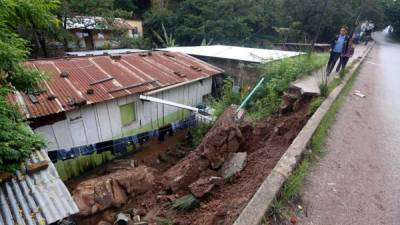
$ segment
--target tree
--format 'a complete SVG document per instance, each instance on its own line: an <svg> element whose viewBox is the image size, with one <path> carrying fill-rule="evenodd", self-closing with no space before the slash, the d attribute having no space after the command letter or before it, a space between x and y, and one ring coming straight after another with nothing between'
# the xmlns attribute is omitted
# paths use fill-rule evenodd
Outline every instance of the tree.
<svg viewBox="0 0 400 225"><path fill-rule="evenodd" d="M230 44L239 44L252 43L261 37L265 39L267 34L272 31L272 27L278 20L277 14L279 11L277 9L281 2L272 0L260 1L222 0L217 1L209 0L186 0L184 1L167 1L168 4L164 3L164 7L159 6L155 7L144 15L145 28L147 29L147 35L152 35L152 29L158 33L163 33L161 24L164 24L167 30L175 37L178 44L185 45L198 45L204 40L213 40L213 43ZM158 38L153 38L156 43Z"/></svg>
<svg viewBox="0 0 400 225"><path fill-rule="evenodd" d="M47 36L53 36L57 33L56 30L59 22L55 16L49 12L57 9L59 5L57 0L16 0L12 1L4 0L2 2L4 8L7 5L12 8L13 12L12 14L3 15L4 20L7 21L7 26L23 37L30 41L31 45L36 52L41 52L43 56L48 56L48 52L46 46L46 42Z"/></svg>
<svg viewBox="0 0 400 225"><path fill-rule="evenodd" d="M30 155L32 151L37 150L44 146L44 140L38 135L33 133L26 124L22 115L18 109L14 106L9 104L10 93L14 90L22 91L32 93L37 90L44 75L37 71L26 69L21 63L28 58L29 50L27 47L28 42L20 37L17 33L18 26L26 26L33 23L40 25L46 19L53 18L50 10L51 6L46 6L46 3L52 4L57 2L51 1L27 0L22 1L16 0L1 0L0 3L0 172L12 172L19 168L20 163ZM26 10L26 6L33 7Z"/></svg>
<svg viewBox="0 0 400 225"><path fill-rule="evenodd" d="M359 22L367 19L373 21L377 24L381 24L383 17L382 7L380 5L378 0L327 0L328 4L325 11L323 13L322 11L325 1L317 0L284 0L283 7L284 9L283 24L289 27L295 27L295 29L302 31L296 36L290 38L293 40L312 40L315 36L318 29L318 24L321 23L322 31L318 41L325 42L330 41L335 34L337 34L341 26L346 25L351 29L355 28L357 20Z"/></svg>
<svg viewBox="0 0 400 225"><path fill-rule="evenodd" d="M393 28L393 34L396 36L394 37L400 38L400 1L392 0L382 0L381 3L385 16L385 25L391 25Z"/></svg>

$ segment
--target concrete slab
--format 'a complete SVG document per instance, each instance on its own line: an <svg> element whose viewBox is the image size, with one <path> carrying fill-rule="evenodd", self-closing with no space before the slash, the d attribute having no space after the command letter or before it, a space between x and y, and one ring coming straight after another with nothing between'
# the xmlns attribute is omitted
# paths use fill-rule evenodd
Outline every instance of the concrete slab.
<svg viewBox="0 0 400 225"><path fill-rule="evenodd" d="M292 83L291 86L300 89L302 94L311 95L320 95L319 84L320 84L326 79L328 79L328 83L332 81L336 75L333 71L330 76L326 76L325 68L322 69L313 73L309 76L306 76ZM355 59L357 59L363 55L367 49L367 46L363 45L356 45L355 47L355 51L354 55L349 61L348 65L352 65L351 64Z"/></svg>

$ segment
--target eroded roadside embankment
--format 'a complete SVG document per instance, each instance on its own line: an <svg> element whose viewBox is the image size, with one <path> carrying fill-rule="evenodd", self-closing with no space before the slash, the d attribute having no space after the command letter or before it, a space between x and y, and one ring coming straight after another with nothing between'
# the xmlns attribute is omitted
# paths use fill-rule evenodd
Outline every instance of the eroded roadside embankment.
<svg viewBox="0 0 400 225"><path fill-rule="evenodd" d="M156 224L161 219L182 225L187 224L201 225L232 224L244 207L273 168L310 117L309 107L313 97L301 96L297 91L285 96L282 105L280 114L250 122L244 121L235 121L234 108L229 108L218 120L196 149L187 154L184 158L172 166L152 168L144 163L138 167L113 171L104 176L90 179L78 184L73 191L74 197L81 209L81 213L77 216L78 224L113 224L116 213L135 208L141 212L142 219L150 224ZM233 153L246 153L246 158L244 166L241 171L226 177L221 168L231 158ZM189 194L196 196L199 203L196 207L190 210L171 210L171 205L179 198Z"/></svg>

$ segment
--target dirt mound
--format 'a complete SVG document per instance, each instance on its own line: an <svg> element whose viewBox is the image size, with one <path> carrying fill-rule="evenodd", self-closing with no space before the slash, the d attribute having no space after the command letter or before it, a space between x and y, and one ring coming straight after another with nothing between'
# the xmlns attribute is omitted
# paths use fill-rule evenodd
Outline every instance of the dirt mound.
<svg viewBox="0 0 400 225"><path fill-rule="evenodd" d="M143 193L152 188L155 179L154 172L151 168L144 166L140 166L135 168L116 171L107 175L87 180L79 184L73 192L73 197L80 210L78 216L89 216L112 207L119 207L127 202L128 197Z"/></svg>
<svg viewBox="0 0 400 225"><path fill-rule="evenodd" d="M208 169L218 169L226 159L230 153L237 152L243 139L243 137L238 125L235 121L235 111L234 107L230 107L220 117L213 126L197 148L174 166L165 172L162 176L161 182L164 187L175 192L180 189L186 189L188 185L198 180L202 173Z"/></svg>
<svg viewBox="0 0 400 225"><path fill-rule="evenodd" d="M231 225L246 204L254 194L287 149L309 118L309 107L312 97L289 95L283 102L280 114L249 122L236 122L234 118L235 111L233 107L226 110L203 139L199 146L179 161L173 159L173 167L170 159L165 162L157 155L153 158L159 161L158 173L154 177L151 169L145 166L139 174L135 174L130 170L113 173L94 180L88 180L82 183L73 191L74 197L82 210L81 215L92 215L81 220L79 224L95 224L102 219L108 221L106 212L111 210L114 214L129 209L143 209L146 213L145 220L150 224L159 224L160 219L165 219L179 225ZM199 206L188 211L182 210L171 210L171 206L179 199L190 194L197 197L199 201ZM240 160L229 163L233 153L247 154ZM221 173L225 165L231 165L234 172ZM229 179L224 179L224 174L235 174ZM164 153L168 156L168 151Z"/></svg>
<svg viewBox="0 0 400 225"><path fill-rule="evenodd" d="M242 123L239 127L244 141L241 142L239 151L248 153L246 166L235 179L228 183L223 184L212 190L209 198L202 200L199 207L187 213L183 213L177 212L173 215L175 223L182 225L213 225L215 224L228 225L232 224L246 204L257 190L260 185L269 174L284 153L297 135L309 119L309 107L312 97L302 96L297 99L284 102L285 106L281 114L268 117L252 122L248 122Z"/></svg>

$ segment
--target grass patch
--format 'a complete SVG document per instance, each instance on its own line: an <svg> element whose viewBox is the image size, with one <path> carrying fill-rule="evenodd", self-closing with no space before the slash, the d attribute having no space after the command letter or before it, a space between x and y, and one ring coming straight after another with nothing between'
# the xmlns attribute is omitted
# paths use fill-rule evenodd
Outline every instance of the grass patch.
<svg viewBox="0 0 400 225"><path fill-rule="evenodd" d="M312 53L275 61L261 65L257 68L265 79L264 83L260 87L245 107L246 111L246 116L251 119L255 119L267 116L277 112L281 103L284 92L289 89L290 83L304 76L309 75L313 72L316 71L325 66L328 56L326 53ZM211 104L215 111L214 115L217 117L222 114L226 108L232 104L240 104L247 95L248 91L242 94L233 91L233 80L228 78L224 81L223 96L219 99L212 99Z"/></svg>
<svg viewBox="0 0 400 225"><path fill-rule="evenodd" d="M305 180L306 175L309 173L310 169L319 159L324 153L325 144L331 127L336 117L337 112L340 110L356 79L359 70L356 70L342 90L337 99L332 104L330 108L322 120L319 126L313 136L310 142L309 147L310 150L304 153L303 159L284 184L279 194L272 204L270 209L267 215L270 220L277 222L285 220L289 217L288 212L287 203L293 199L299 197L299 190ZM325 98L320 97L313 102L310 110L316 111Z"/></svg>

